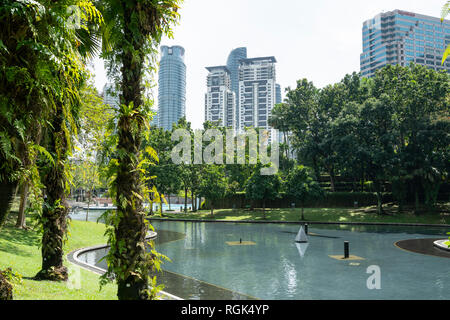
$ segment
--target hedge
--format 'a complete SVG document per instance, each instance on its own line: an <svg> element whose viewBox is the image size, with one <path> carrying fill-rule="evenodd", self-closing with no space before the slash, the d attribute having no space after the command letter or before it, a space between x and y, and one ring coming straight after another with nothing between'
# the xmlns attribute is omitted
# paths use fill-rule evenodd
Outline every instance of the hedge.
<svg viewBox="0 0 450 320"><path fill-rule="evenodd" d="M356 201L358 206L369 206L377 204L376 194L369 192L326 192L325 196L323 199L315 201L309 201L305 203L305 207L354 207ZM253 201L245 197L245 193L239 193L217 201L216 200L214 207L216 209L242 209L253 205L253 207L262 207L262 201ZM290 208L294 202L298 208L300 206L299 202L281 193L281 198L273 200L266 200L266 207L271 208ZM391 193L385 193L383 196L383 202L392 202L393 198ZM201 208L209 208L208 200Z"/></svg>

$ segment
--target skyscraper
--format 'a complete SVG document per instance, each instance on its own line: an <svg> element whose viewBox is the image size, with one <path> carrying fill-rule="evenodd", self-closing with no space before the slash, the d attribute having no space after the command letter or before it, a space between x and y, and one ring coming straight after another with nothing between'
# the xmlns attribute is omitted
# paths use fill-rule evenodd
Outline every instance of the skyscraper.
<svg viewBox="0 0 450 320"><path fill-rule="evenodd" d="M275 67L276 59L272 55L271 57L264 57L241 59L239 69L239 93L240 97L239 106L239 123L238 128L242 130L246 127L252 127L271 130L272 129L269 125L268 120L275 102L276 96L276 76Z"/></svg>
<svg viewBox="0 0 450 320"><path fill-rule="evenodd" d="M231 90L235 93L236 101L236 122L238 125L239 119L239 100L240 102L239 95L239 70L240 60L247 58L247 47L238 47L240 48L233 49L230 53L227 60L227 67L230 73L231 85Z"/></svg>
<svg viewBox="0 0 450 320"><path fill-rule="evenodd" d="M209 67L205 68L209 71L207 78L207 92L205 96L205 120L217 122L218 121L220 126L229 127L235 129L236 105L235 95L233 91L231 91L231 85L230 72L226 66L218 66L214 67Z"/></svg>
<svg viewBox="0 0 450 320"><path fill-rule="evenodd" d="M373 76L376 70L388 64L406 66L413 62L437 70L445 70L450 71L450 62L445 62L443 67L441 63L443 52L450 42L450 20L445 20L441 23L440 18L433 17L399 10L379 14L372 19L368 20L363 23L362 35L363 39L363 51L360 57L361 74L364 78Z"/></svg>
<svg viewBox="0 0 450 320"><path fill-rule="evenodd" d="M158 85L158 126L171 131L173 123L175 123L181 118L185 116L186 92L186 67L184 61L184 57L185 51L183 47L179 46L167 47L169 46L161 46L161 55Z"/></svg>

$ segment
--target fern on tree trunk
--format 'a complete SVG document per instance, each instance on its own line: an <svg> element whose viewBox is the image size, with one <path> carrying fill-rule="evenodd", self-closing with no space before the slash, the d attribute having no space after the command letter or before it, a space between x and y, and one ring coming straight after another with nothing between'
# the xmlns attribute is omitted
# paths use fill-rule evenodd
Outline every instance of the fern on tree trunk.
<svg viewBox="0 0 450 320"><path fill-rule="evenodd" d="M54 132L49 134L49 151L55 155L55 164L49 164L44 174L43 181L46 197L43 207L42 214L43 235L41 244L42 260L42 268L35 277L36 279L45 280L65 281L68 277L67 269L63 264L64 251L63 246L67 228L67 224L68 206L65 199L65 186L66 182L65 165L67 158L68 146L64 131L64 117L61 112L54 119L53 123Z"/></svg>
<svg viewBox="0 0 450 320"><path fill-rule="evenodd" d="M4 181L0 183L0 229L6 220L8 215L11 208L12 202L14 198L14 194L17 186L17 182L14 182Z"/></svg>

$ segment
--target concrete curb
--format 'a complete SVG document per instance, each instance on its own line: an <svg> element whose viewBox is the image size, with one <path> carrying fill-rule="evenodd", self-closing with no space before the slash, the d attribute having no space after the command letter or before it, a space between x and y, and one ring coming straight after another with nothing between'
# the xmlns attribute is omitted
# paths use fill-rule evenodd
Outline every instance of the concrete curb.
<svg viewBox="0 0 450 320"><path fill-rule="evenodd" d="M102 275L107 271L102 268L98 267L94 265L91 265L82 261L78 258L81 254L101 249L108 248L108 245L99 245L95 246L87 247L70 252L67 256L68 261L82 268L94 273ZM163 291L159 291L160 294L167 297L169 301L170 300L185 300L172 294ZM153 231L149 231L148 235L145 239L149 240L153 239L157 237L157 233Z"/></svg>

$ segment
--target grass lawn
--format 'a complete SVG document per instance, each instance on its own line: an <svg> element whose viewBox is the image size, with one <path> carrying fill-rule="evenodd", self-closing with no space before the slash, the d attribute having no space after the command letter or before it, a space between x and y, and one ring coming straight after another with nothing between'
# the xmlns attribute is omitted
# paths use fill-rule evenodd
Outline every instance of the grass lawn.
<svg viewBox="0 0 450 320"><path fill-rule="evenodd" d="M377 215L372 207L367 208L359 208L355 209L345 208L305 208L304 213L306 221L329 222L366 222L373 223L377 222L388 223L410 223L433 224L450 224L450 217L449 213L434 213L415 215L409 211L399 214L390 209L389 215ZM162 218L173 219L206 219L236 221L244 220L257 221L264 221L262 209L249 210L217 209L212 217L209 210L201 210L196 213L174 213L164 212ZM301 209L297 208L293 209L266 209L266 221L300 221L301 215Z"/></svg>
<svg viewBox="0 0 450 320"><path fill-rule="evenodd" d="M106 300L117 299L117 286L114 284L109 284L99 291L99 275L93 273L72 264L66 260L65 265L70 268L69 275L75 270L74 274L80 271L80 289L71 288L67 283L60 283L48 281L36 281L31 279L40 270L41 262L41 252L39 246L40 240L40 236L35 230L20 230L14 227L16 216L15 212L11 212L7 222L0 231L0 269L3 270L9 267L14 271L22 275L22 284L15 284L14 300L92 300L97 299ZM71 221L69 229L68 241L65 246L65 254L78 248L106 243L106 239L103 235L105 230L105 225L92 222Z"/></svg>

